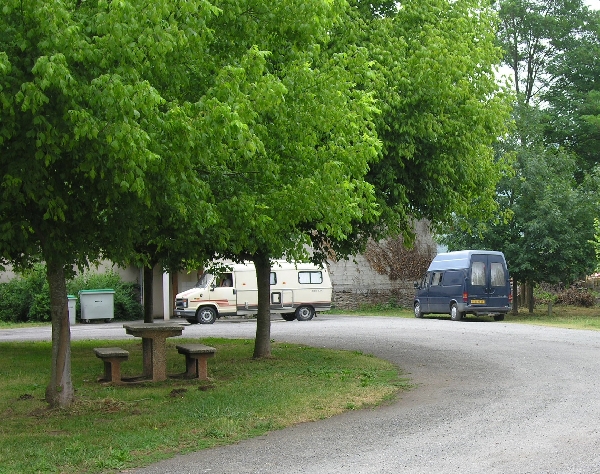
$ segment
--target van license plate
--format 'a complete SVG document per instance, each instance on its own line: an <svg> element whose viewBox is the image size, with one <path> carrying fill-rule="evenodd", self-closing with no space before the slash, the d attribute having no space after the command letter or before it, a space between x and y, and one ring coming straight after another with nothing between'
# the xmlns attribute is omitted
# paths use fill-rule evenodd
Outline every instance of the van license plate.
<svg viewBox="0 0 600 474"><path fill-rule="evenodd" d="M479 299L472 299L471 302L471 304L485 304L486 302L485 300Z"/></svg>

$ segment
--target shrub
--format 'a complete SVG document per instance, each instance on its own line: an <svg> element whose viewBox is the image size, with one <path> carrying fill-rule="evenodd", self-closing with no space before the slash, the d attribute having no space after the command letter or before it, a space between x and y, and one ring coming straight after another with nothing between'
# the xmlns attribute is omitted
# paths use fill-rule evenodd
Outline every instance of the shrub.
<svg viewBox="0 0 600 474"><path fill-rule="evenodd" d="M41 264L37 264L32 269L25 272L21 275L6 283L0 284L0 320L8 322L49 321L50 317L49 287L45 275L45 266Z"/></svg>
<svg viewBox="0 0 600 474"><path fill-rule="evenodd" d="M571 287L558 294L556 299L556 303L559 304L570 305L575 306L590 307L594 306L595 302L595 298L592 292L587 289L581 288L577 288Z"/></svg>
<svg viewBox="0 0 600 474"><path fill-rule="evenodd" d="M29 322L50 321L51 317L49 286L46 277L46 272L44 264L38 264L33 269L23 273L6 283L0 283L0 321L11 322ZM143 318L143 308L140 302L138 285L122 281L121 277L115 272L111 270L105 273L97 273L87 272L67 282L67 293L78 297L79 290L94 289L111 289L115 290L114 299L114 318L120 320L134 320ZM77 314L80 315L80 304L78 299L77 304Z"/></svg>

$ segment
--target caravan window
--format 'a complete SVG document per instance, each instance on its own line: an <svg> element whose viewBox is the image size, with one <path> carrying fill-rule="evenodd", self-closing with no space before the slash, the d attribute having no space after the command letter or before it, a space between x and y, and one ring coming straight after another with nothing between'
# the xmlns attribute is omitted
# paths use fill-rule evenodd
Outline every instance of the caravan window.
<svg viewBox="0 0 600 474"><path fill-rule="evenodd" d="M321 271L300 271L298 274L298 280L300 284L319 284L323 283L323 277Z"/></svg>
<svg viewBox="0 0 600 474"><path fill-rule="evenodd" d="M270 272L270 285L275 285L277 282L277 276L275 272Z"/></svg>
<svg viewBox="0 0 600 474"><path fill-rule="evenodd" d="M491 285L495 287L504 287L506 283L505 273L502 263L492 262L491 265Z"/></svg>

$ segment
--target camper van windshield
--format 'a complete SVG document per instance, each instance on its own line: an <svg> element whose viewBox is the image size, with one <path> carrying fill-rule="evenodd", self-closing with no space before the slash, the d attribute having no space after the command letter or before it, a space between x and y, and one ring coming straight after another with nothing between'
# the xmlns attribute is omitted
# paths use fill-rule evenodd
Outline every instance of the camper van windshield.
<svg viewBox="0 0 600 474"><path fill-rule="evenodd" d="M209 273L204 273L200 278L194 287L199 288L207 288L214 279L214 275L213 275Z"/></svg>

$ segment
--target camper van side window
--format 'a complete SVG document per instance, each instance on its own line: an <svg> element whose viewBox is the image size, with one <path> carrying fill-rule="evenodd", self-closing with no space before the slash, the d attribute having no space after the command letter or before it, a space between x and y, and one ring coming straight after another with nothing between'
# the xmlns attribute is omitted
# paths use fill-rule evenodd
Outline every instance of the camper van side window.
<svg viewBox="0 0 600 474"><path fill-rule="evenodd" d="M277 282L277 276L275 272L270 272L270 285L275 285Z"/></svg>
<svg viewBox="0 0 600 474"><path fill-rule="evenodd" d="M485 286L485 263L477 261L473 262L471 272L471 285L481 286Z"/></svg>
<svg viewBox="0 0 600 474"><path fill-rule="evenodd" d="M304 284L321 284L323 281L322 272L318 271L300 271L298 274L298 279L299 283Z"/></svg>
<svg viewBox="0 0 600 474"><path fill-rule="evenodd" d="M491 262L491 285L495 287L502 287L506 285L506 280L503 266L501 263Z"/></svg>
<svg viewBox="0 0 600 474"><path fill-rule="evenodd" d="M455 286L463 284L464 279L461 271L450 270L445 272L442 283L443 286Z"/></svg>

